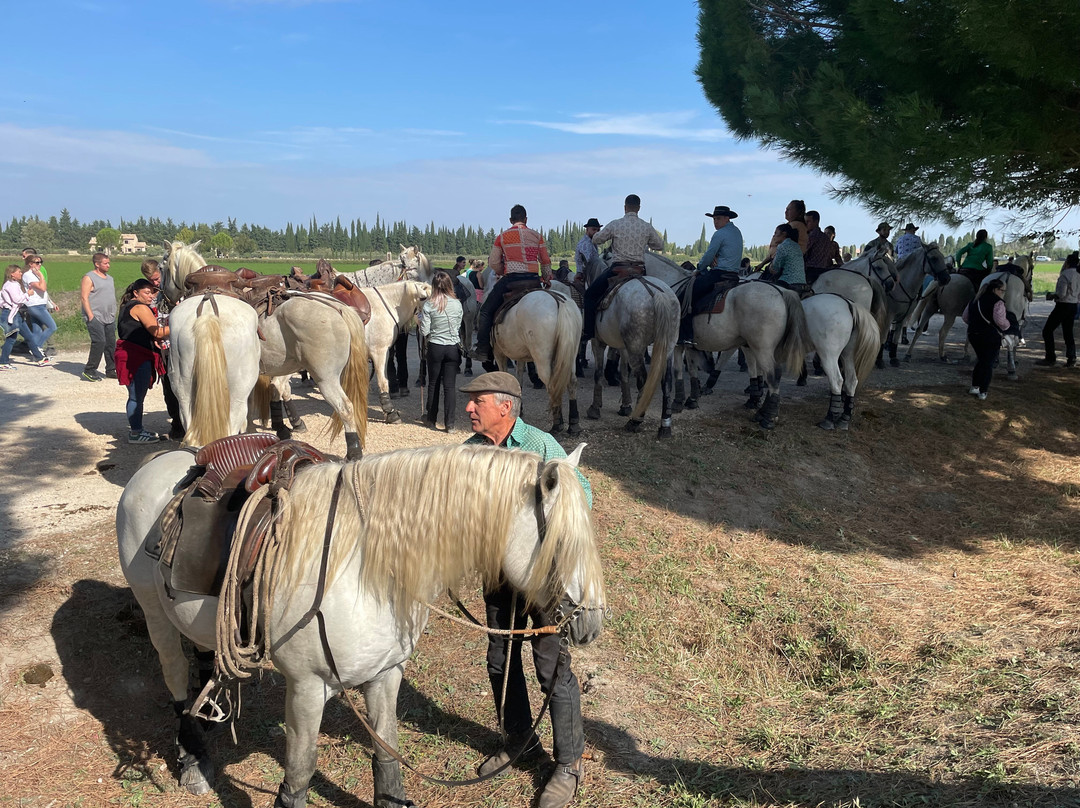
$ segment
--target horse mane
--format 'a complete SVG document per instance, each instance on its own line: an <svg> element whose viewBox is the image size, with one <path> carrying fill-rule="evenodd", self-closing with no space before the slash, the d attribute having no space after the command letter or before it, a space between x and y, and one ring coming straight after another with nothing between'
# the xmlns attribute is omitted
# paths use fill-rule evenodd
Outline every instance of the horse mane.
<svg viewBox="0 0 1080 808"><path fill-rule="evenodd" d="M166 270L169 274L177 290L183 293L185 277L207 265L206 261L196 249L199 243L187 244L181 241L166 242L167 246L163 261Z"/></svg>
<svg viewBox="0 0 1080 808"><path fill-rule="evenodd" d="M507 540L516 516L533 501L537 487L538 455L488 446L459 445L395 451L348 463L326 463L308 467L297 475L279 534L282 547L275 590L292 593L312 578L319 562L331 495L338 473L345 475L334 523L328 574L329 588L360 555L360 585L365 596L393 606L399 624L407 630L415 617L414 604L427 602L475 571L486 585L495 585L500 578ZM548 513L547 537L536 552L532 576L523 594L529 603L548 606L552 598L552 571L563 587L583 568L587 595L598 603L603 601L602 574L588 505L573 468L563 460L545 465L545 474L556 474L561 488Z"/></svg>

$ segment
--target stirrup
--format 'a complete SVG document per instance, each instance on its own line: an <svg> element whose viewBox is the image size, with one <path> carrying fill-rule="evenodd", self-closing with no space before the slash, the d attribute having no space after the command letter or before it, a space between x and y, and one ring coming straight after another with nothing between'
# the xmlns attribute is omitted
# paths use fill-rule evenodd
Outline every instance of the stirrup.
<svg viewBox="0 0 1080 808"><path fill-rule="evenodd" d="M194 717L213 723L222 723L231 719L233 706L231 697L225 685L219 683L216 677L211 677L196 698L187 712ZM228 710L223 709L218 702L220 695L216 698L211 694L219 688L224 696L228 706Z"/></svg>

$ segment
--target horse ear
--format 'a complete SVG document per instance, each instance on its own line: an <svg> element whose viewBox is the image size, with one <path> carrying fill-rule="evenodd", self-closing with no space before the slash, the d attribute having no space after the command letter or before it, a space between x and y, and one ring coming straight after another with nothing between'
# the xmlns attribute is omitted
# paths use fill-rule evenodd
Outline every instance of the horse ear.
<svg viewBox="0 0 1080 808"><path fill-rule="evenodd" d="M567 458L567 460L575 469L579 465L582 452L587 445L586 443L582 442L577 445Z"/></svg>
<svg viewBox="0 0 1080 808"><path fill-rule="evenodd" d="M200 239L189 245L191 249L194 249L198 247L201 243L202 239Z"/></svg>
<svg viewBox="0 0 1080 808"><path fill-rule="evenodd" d="M166 255L170 253L172 248L172 243L169 239L164 239L162 243L164 251L165 251Z"/></svg>
<svg viewBox="0 0 1080 808"><path fill-rule="evenodd" d="M399 241L399 246L401 250L401 252L406 252L407 249L403 243L402 245Z"/></svg>

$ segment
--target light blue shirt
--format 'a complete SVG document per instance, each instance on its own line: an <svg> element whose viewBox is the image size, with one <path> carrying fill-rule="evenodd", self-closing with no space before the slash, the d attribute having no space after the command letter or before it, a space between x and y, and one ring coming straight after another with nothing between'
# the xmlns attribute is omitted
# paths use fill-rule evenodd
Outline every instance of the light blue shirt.
<svg viewBox="0 0 1080 808"><path fill-rule="evenodd" d="M715 231L712 237L708 248L696 267L700 273L710 269L713 259L717 259L716 269L734 272L738 272L743 255L743 238L741 232L730 220L727 225Z"/></svg>

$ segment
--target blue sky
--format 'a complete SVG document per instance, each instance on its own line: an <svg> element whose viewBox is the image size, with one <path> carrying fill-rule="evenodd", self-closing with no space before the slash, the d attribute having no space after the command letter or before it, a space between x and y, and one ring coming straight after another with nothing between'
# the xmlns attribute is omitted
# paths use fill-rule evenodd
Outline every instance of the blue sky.
<svg viewBox="0 0 1080 808"><path fill-rule="evenodd" d="M191 2L43 1L8 5L4 12L11 41L0 94L0 222L24 215L48 217L67 207L81 221L145 216L212 222L231 218L278 228L292 222L360 219L500 227L515 202L528 207L530 225L546 228L595 216L604 222L621 214L624 195L637 192L643 199L642 214L679 244L697 240L707 211L722 203L736 210L747 244L766 243L790 198L802 198L837 228L841 244L867 241L876 223L857 205L839 205L826 197L827 178L782 161L750 143L735 143L695 80L697 6L688 0L518 4L475 2L244 0Z"/></svg>

